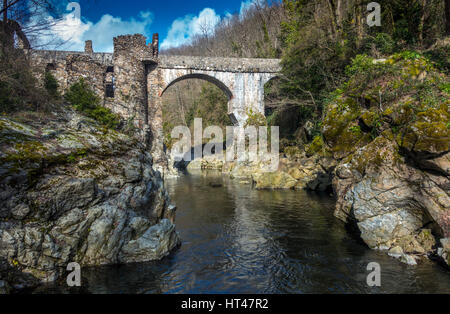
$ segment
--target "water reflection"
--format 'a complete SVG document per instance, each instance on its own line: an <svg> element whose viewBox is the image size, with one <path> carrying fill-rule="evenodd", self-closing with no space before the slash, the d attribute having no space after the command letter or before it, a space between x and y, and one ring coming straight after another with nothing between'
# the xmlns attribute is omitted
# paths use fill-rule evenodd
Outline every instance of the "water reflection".
<svg viewBox="0 0 450 314"><path fill-rule="evenodd" d="M450 293L450 277L448 271L430 262L425 262L416 267L404 265L382 253L370 250L346 231L343 224L333 217L334 200L328 196L291 191L259 191L233 181L214 172L201 172L168 181L167 186L173 200L178 207L176 225L183 242L180 248L162 261L118 266L93 267L83 269L84 282L88 282L88 291L99 293L439 293ZM366 285L367 265L371 261L381 264L381 288L371 288Z"/></svg>

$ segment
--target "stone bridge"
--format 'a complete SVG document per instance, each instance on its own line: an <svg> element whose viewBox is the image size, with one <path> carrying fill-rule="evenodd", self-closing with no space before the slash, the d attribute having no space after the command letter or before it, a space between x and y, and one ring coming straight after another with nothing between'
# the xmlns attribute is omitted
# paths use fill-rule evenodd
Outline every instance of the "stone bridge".
<svg viewBox="0 0 450 314"><path fill-rule="evenodd" d="M235 125L244 125L249 110L264 114L264 85L280 71L279 59L212 58L204 57L158 55L158 35L154 34L152 43L146 45L146 38L141 34L115 37L114 42L114 53L94 53L91 42L87 40L84 52L29 50L36 75L41 77L50 71L56 78L62 92L82 76L100 97L104 105L133 123L142 130L151 129L152 142L156 159L163 158L162 147L162 97L168 88L179 81L192 78L202 79L217 85L228 97L228 114Z"/></svg>
<svg viewBox="0 0 450 314"><path fill-rule="evenodd" d="M159 61L158 68L161 74L161 82L164 87L160 95L163 95L168 88L181 80L193 78L202 79L211 82L220 88L227 96L229 100L228 107L228 113L234 124L239 125L243 125L247 117L247 113L250 108L255 112L264 113L264 86L268 81L276 76L279 71L279 60L273 59L220 58L196 57L174 56L160 56Z"/></svg>

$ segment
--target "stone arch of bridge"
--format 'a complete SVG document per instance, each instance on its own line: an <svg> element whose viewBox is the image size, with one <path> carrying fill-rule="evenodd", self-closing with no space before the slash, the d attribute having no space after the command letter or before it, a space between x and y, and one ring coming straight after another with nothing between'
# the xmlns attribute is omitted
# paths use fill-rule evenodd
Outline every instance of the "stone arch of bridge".
<svg viewBox="0 0 450 314"><path fill-rule="evenodd" d="M212 76L206 74L198 73L194 73L190 74L187 74L179 77L170 82L164 89L161 93L160 96L162 97L167 89L178 82L189 79L199 79L207 81L215 85L224 92L228 99L229 100L233 99L233 95L231 91L223 82Z"/></svg>
<svg viewBox="0 0 450 314"><path fill-rule="evenodd" d="M264 104L263 102L264 108L264 115L266 116L270 115L273 111L273 107L272 109L270 102L270 99L266 98L271 95L269 95L267 95L267 91L269 90L269 94L270 94L270 88L271 84L275 83L276 81L280 81L282 77L280 76L282 75L274 74L274 75L267 79L264 83L264 97L263 95ZM269 89L267 89L265 88L269 87Z"/></svg>

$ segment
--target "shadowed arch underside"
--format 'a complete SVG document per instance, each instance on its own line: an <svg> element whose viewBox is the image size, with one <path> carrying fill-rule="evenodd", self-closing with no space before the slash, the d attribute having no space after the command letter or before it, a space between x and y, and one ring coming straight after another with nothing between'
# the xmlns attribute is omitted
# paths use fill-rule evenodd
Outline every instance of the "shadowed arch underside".
<svg viewBox="0 0 450 314"><path fill-rule="evenodd" d="M228 99L229 100L233 99L233 95L229 88L222 82L219 80L209 75L205 74L198 73L195 73L191 74L187 74L179 77L172 81L165 87L160 96L162 97L167 89L176 83L187 79L199 79L207 81L215 85L224 92Z"/></svg>

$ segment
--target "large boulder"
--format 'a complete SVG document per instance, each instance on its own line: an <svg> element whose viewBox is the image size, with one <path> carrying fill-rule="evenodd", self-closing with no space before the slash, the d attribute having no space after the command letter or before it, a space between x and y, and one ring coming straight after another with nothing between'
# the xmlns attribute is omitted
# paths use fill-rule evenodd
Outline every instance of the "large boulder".
<svg viewBox="0 0 450 314"><path fill-rule="evenodd" d="M279 172L265 172L255 173L251 176L254 183L254 187L257 189L291 189L296 185L297 181L287 173L278 171Z"/></svg>
<svg viewBox="0 0 450 314"><path fill-rule="evenodd" d="M1 146L0 169L0 260L6 261L12 268L31 275L39 281L52 281L62 274L69 262L77 262L83 266L147 261L162 258L178 245L179 240L173 224L176 209L171 205L160 174L152 168L152 157L145 146L136 139L115 131L101 128L93 122L74 113L61 112L60 118L45 125L30 126L4 118L0 119ZM7 289L7 285L2 283L3 290Z"/></svg>
<svg viewBox="0 0 450 314"><path fill-rule="evenodd" d="M224 163L223 156L217 155L209 155L201 158L197 158L187 163L187 170L215 170L222 171Z"/></svg>
<svg viewBox="0 0 450 314"><path fill-rule="evenodd" d="M252 181L256 189L289 189L293 188L298 190L305 189L319 191L326 191L331 189L331 173L337 163L332 158L320 156L315 156L307 157L303 155L292 158L280 157L277 171L272 171L268 166L267 162L236 162L238 161L223 163L222 172L229 175L232 179L247 180L242 182Z"/></svg>
<svg viewBox="0 0 450 314"><path fill-rule="evenodd" d="M437 239L450 237L450 217L449 146L450 138L448 101L448 93L440 87L446 78L435 70L425 58L419 57L411 59L396 55L382 63L373 64L369 62L364 70L355 74L333 102L328 104L322 130L325 149L338 163L333 172L333 188L337 198L335 216L357 226L365 243L371 248L395 251L390 254L401 257L402 261L413 264L415 260L411 254L422 255L432 254L440 243ZM434 96L433 102L425 101L420 94L410 94L408 90L417 90L425 85Z"/></svg>

